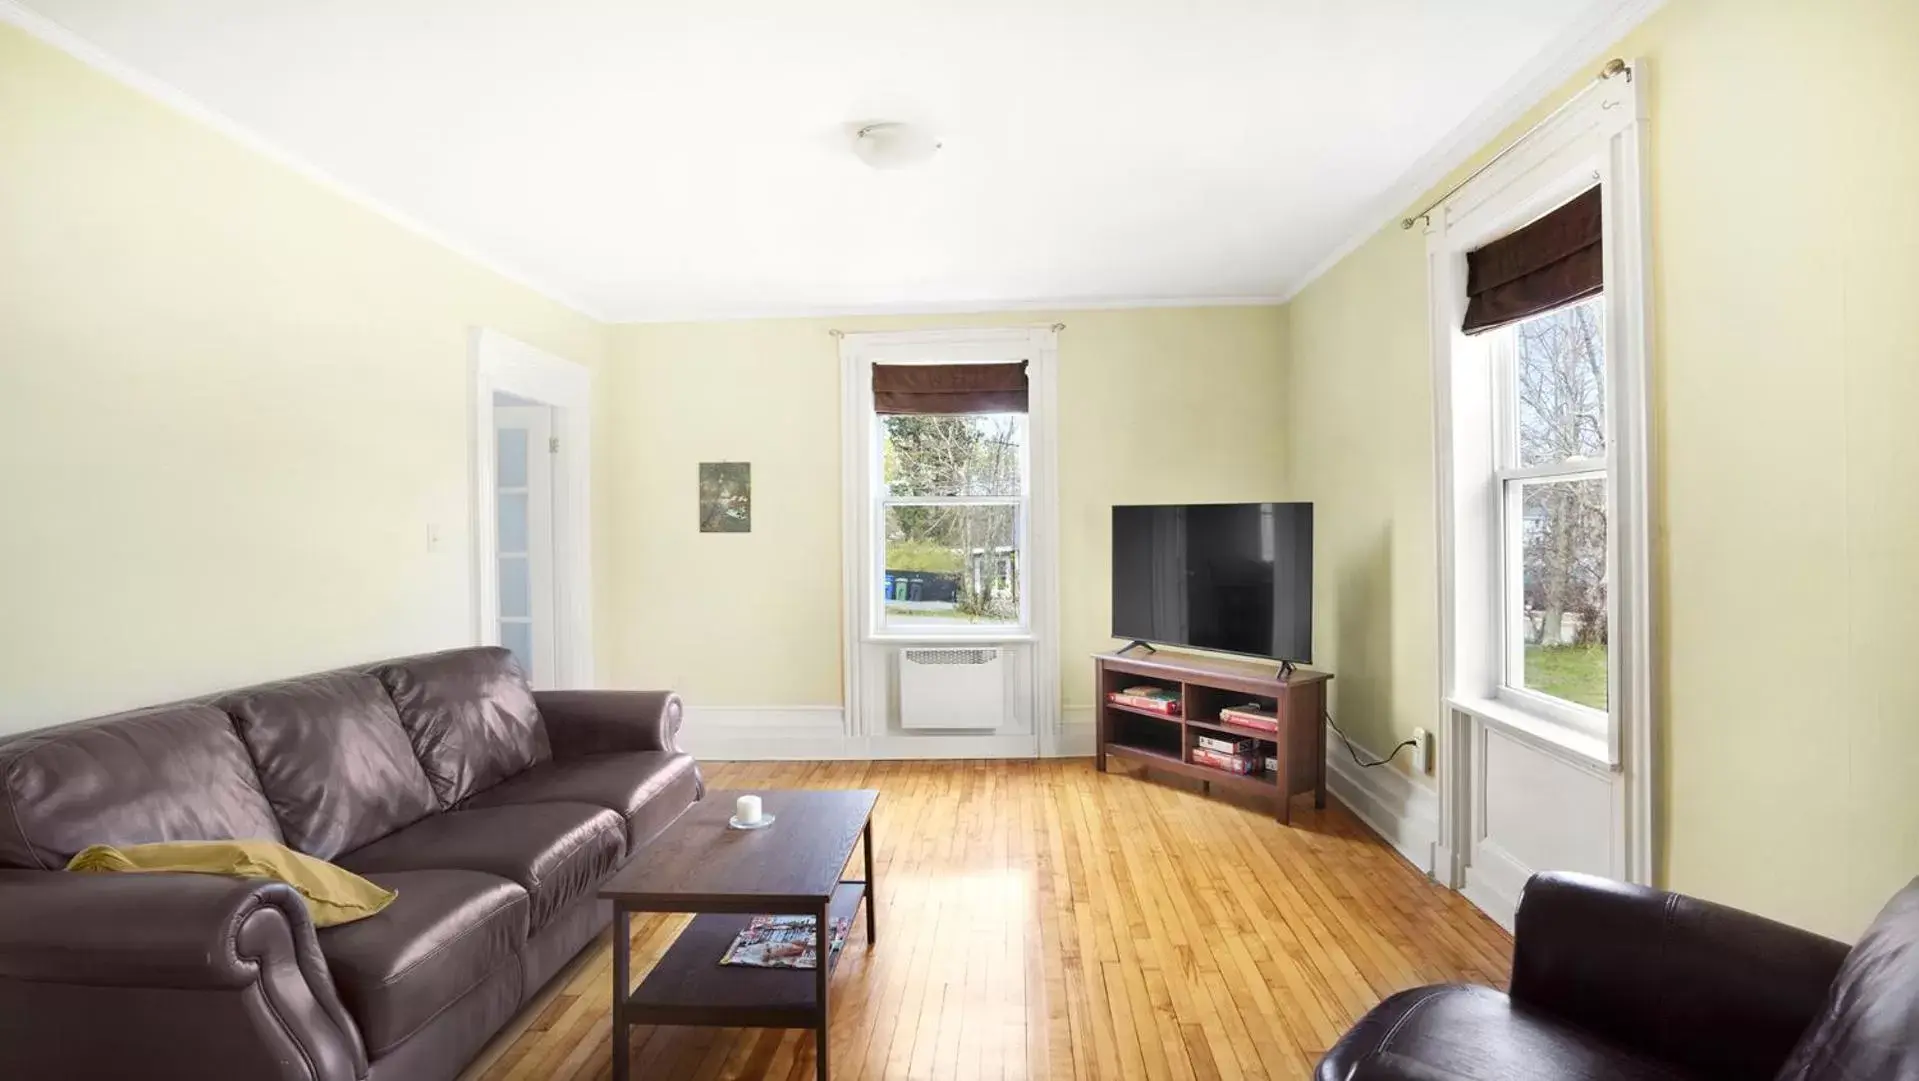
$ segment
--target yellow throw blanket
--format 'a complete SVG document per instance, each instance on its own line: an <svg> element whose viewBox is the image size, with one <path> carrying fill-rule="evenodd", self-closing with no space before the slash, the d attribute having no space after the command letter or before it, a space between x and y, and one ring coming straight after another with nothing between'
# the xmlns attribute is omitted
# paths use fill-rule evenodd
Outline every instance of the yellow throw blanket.
<svg viewBox="0 0 1919 1081"><path fill-rule="evenodd" d="M321 928L350 922L380 913L398 894L333 864L294 851L273 841L233 841L163 842L117 848L105 845L90 846L73 857L66 870L77 872L183 872L278 880L291 886L306 900L315 925Z"/></svg>

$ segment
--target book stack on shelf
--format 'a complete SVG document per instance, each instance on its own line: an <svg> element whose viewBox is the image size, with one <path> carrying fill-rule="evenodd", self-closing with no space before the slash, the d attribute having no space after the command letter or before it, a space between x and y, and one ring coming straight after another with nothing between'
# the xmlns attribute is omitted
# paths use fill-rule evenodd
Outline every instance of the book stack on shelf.
<svg viewBox="0 0 1919 1081"><path fill-rule="evenodd" d="M1238 739L1206 735L1196 735L1188 756L1190 762L1239 775L1249 775L1260 771L1260 757L1257 752L1257 742L1251 738Z"/></svg>
<svg viewBox="0 0 1919 1081"><path fill-rule="evenodd" d="M1107 699L1111 702L1136 709L1176 716L1181 713L1181 700L1178 692L1155 685L1139 685L1107 693Z"/></svg>
<svg viewBox="0 0 1919 1081"><path fill-rule="evenodd" d="M1280 725L1280 719L1277 713L1266 709L1257 702L1220 709L1219 718L1221 723L1253 729L1265 732L1277 733Z"/></svg>

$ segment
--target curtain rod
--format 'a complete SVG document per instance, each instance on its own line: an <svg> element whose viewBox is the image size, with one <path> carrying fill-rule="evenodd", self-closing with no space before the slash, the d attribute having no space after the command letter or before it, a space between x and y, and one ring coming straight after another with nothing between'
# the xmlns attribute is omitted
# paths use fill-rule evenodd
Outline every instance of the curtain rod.
<svg viewBox="0 0 1919 1081"><path fill-rule="evenodd" d="M1621 58L1613 58L1603 67L1594 80L1553 111L1530 127L1516 139L1422 210L1403 219L1400 224L1401 230L1409 230L1417 222L1423 219L1430 225L1431 214L1466 186L1522 145L1532 135L1583 99L1589 92L1622 73L1630 83L1633 69Z"/></svg>

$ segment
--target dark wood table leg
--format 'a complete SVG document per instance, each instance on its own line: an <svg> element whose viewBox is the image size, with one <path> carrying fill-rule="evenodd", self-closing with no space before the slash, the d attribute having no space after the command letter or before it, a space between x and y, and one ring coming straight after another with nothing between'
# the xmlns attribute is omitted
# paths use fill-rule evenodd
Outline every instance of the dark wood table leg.
<svg viewBox="0 0 1919 1081"><path fill-rule="evenodd" d="M1322 810L1327 806L1327 741L1326 726L1323 708L1325 700L1325 689L1322 683L1317 689L1315 699L1322 708L1316 718L1316 728L1317 734L1315 764L1316 769L1315 808Z"/></svg>
<svg viewBox="0 0 1919 1081"><path fill-rule="evenodd" d="M864 871L865 887L866 931L869 947L876 941L876 918L875 911L877 899L876 894L875 860L872 821L869 816L863 831Z"/></svg>
<svg viewBox="0 0 1919 1081"><path fill-rule="evenodd" d="M622 905L616 904L612 928L614 952L612 1019L613 1066L612 1075L613 1081L630 1081L630 1033L626 1018L626 1003L631 994L630 977L630 940L629 911Z"/></svg>
<svg viewBox="0 0 1919 1081"><path fill-rule="evenodd" d="M816 976L818 1016L815 1030L816 1048L816 1081L828 1081L829 1074L828 1053L828 1020L829 1014L828 987L830 968L831 927L829 905L821 905L816 922Z"/></svg>

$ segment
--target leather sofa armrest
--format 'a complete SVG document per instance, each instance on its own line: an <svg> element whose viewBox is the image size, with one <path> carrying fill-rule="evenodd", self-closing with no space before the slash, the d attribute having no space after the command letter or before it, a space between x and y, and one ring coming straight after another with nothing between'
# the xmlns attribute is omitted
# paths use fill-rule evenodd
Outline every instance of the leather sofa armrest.
<svg viewBox="0 0 1919 1081"><path fill-rule="evenodd" d="M1346 1081L1472 1081L1463 1076L1390 1051L1371 1053L1356 1063Z"/></svg>
<svg viewBox="0 0 1919 1081"><path fill-rule="evenodd" d="M1817 1015L1849 948L1844 943L1735 909L1678 894L1584 875L1550 873L1534 875L1524 887L1515 920L1515 942L1510 994L1516 1004L1563 1018L1624 1045L1705 1076L1774 1076Z"/></svg>
<svg viewBox="0 0 1919 1081"><path fill-rule="evenodd" d="M285 883L210 875L157 873L89 874L56 871L0 870L0 993L12 1032L25 1038L0 1050L0 1076L35 1076L10 1073L6 1064L85 1059L99 1065L124 1050L125 1077L147 1074L137 1039L110 1039L83 1051L75 1049L71 1037L76 1004L96 1014L88 1022L118 1033L114 1012L142 1006L159 1010L188 1043L198 1024L231 1040L241 1061L253 1050L263 1059L302 1061L288 1076L328 1079L362 1077L367 1067L363 1043L331 980L304 900ZM249 1034L236 1017L271 1019ZM257 1001L261 1008L234 1010L234 1001Z"/></svg>
<svg viewBox="0 0 1919 1081"><path fill-rule="evenodd" d="M554 756L561 759L593 754L629 751L677 752L676 737L682 721L683 708L679 695L666 691L555 690L534 692L534 698L544 720Z"/></svg>

